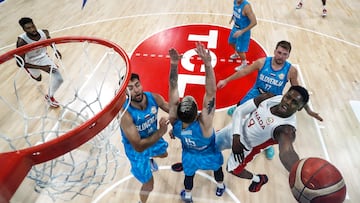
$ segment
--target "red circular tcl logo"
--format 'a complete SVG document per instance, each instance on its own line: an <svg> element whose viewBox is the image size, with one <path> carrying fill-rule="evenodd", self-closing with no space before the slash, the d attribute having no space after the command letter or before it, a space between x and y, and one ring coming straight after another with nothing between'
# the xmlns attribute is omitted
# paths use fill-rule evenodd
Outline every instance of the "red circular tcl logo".
<svg viewBox="0 0 360 203"><path fill-rule="evenodd" d="M210 52L213 60L212 64L214 69L217 83L220 79L224 79L234 73L234 68L240 64L241 60L235 60L228 58L235 52L229 45L227 40L231 29L214 25L198 24L193 24L169 28L153 35L146 39L136 47L131 57L132 72L139 74L144 90L159 93L168 101L168 85L170 65L170 61L168 51L171 47L177 49L179 53L183 54L183 57L179 63L179 68L178 85L180 97L187 95L191 95L196 99L200 110L202 107L202 102L204 94L205 74L204 67L201 59L197 55L195 51L195 42L202 42ZM253 85L257 76L257 72L254 72L244 77L229 83L223 88L217 90L217 94L216 105L217 109L226 108L237 103L247 92ZM266 52L257 42L252 39L250 45L247 55L247 60L251 63L259 58L266 56Z"/></svg>

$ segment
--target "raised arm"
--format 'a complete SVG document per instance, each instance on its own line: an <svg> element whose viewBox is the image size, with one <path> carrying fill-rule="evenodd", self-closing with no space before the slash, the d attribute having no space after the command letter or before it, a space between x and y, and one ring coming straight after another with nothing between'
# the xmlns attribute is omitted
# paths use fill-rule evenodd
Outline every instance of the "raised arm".
<svg viewBox="0 0 360 203"><path fill-rule="evenodd" d="M173 48L169 50L170 60L170 64L169 83L169 119L171 124L173 124L177 118L177 107L179 103L178 81L178 65L180 58L181 60L181 55Z"/></svg>
<svg viewBox="0 0 360 203"><path fill-rule="evenodd" d="M213 119L215 112L216 85L215 74L213 68L211 64L211 58L210 51L206 49L205 48L203 44L199 42L196 43L196 48L195 50L198 55L203 61L205 68L205 92L203 100L203 104L201 113L200 118L200 122L203 132L204 136L211 136L213 132Z"/></svg>
<svg viewBox="0 0 360 203"><path fill-rule="evenodd" d="M290 171L292 167L299 159L299 157L295 150L294 151L293 143L295 139L296 135L296 129L292 126L288 125L284 125L282 126L278 126L274 131L274 137L277 141L279 145L279 154L280 160L284 167L290 172Z"/></svg>
<svg viewBox="0 0 360 203"><path fill-rule="evenodd" d="M235 72L234 73L223 80L220 80L217 84L217 88L221 88L225 87L228 82L229 84L229 82L245 76L255 71L256 70L260 70L262 67L265 61L265 58L260 58L251 64L240 70Z"/></svg>

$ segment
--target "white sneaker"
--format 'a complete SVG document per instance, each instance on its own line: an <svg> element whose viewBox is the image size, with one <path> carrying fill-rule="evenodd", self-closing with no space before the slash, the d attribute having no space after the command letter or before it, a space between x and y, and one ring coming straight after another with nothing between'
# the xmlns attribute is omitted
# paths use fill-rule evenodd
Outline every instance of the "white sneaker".
<svg viewBox="0 0 360 203"><path fill-rule="evenodd" d="M230 59L235 59L239 58L239 56L236 52L230 56Z"/></svg>
<svg viewBox="0 0 360 203"><path fill-rule="evenodd" d="M299 2L297 6L296 5L296 9L301 9L303 5L302 2Z"/></svg>
<svg viewBox="0 0 360 203"><path fill-rule="evenodd" d="M247 66L247 61L246 63L242 63L242 64L236 67L235 66L235 71L239 71Z"/></svg>
<svg viewBox="0 0 360 203"><path fill-rule="evenodd" d="M47 95L45 95L45 99L51 107L56 108L58 108L60 105L58 101L56 101L54 97L50 97Z"/></svg>
<svg viewBox="0 0 360 203"><path fill-rule="evenodd" d="M324 7L322 14L322 17L326 17L327 13L327 11Z"/></svg>

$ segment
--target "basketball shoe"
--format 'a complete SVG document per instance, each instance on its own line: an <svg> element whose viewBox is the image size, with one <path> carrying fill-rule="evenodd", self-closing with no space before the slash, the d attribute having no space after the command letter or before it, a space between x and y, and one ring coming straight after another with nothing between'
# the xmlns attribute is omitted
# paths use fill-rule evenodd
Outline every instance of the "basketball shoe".
<svg viewBox="0 0 360 203"><path fill-rule="evenodd" d="M266 158L270 160L272 160L274 156L275 153L274 148L275 147L271 146L266 149L265 150Z"/></svg>
<svg viewBox="0 0 360 203"><path fill-rule="evenodd" d="M239 56L236 52L230 56L230 59L235 59L239 58Z"/></svg>
<svg viewBox="0 0 360 203"><path fill-rule="evenodd" d="M235 66L235 71L239 71L247 66L247 61L245 61L240 64L242 65L240 65L236 67Z"/></svg>
<svg viewBox="0 0 360 203"><path fill-rule="evenodd" d="M296 9L301 9L303 5L301 1L297 4Z"/></svg>
<svg viewBox="0 0 360 203"><path fill-rule="evenodd" d="M216 196L222 196L225 191L226 187L226 186L227 185L223 184L224 187L223 188L217 187L216 192Z"/></svg>
<svg viewBox="0 0 360 203"><path fill-rule="evenodd" d="M180 194L181 198L181 200L185 203L193 203L192 198L192 196L188 197L185 196L185 190L182 190Z"/></svg>
<svg viewBox="0 0 360 203"><path fill-rule="evenodd" d="M153 158L151 158L150 161L151 171L155 172L159 170L158 164L157 164Z"/></svg>
<svg viewBox="0 0 360 203"><path fill-rule="evenodd" d="M60 107L59 106L59 102L55 100L55 98L54 97L50 97L47 95L45 95L45 99L51 107L56 108Z"/></svg>
<svg viewBox="0 0 360 203"><path fill-rule="evenodd" d="M260 179L260 182L254 182L253 180L249 187L249 191L252 192L256 192L260 191L261 187L268 182L268 177L265 175L258 175Z"/></svg>
<svg viewBox="0 0 360 203"><path fill-rule="evenodd" d="M322 17L326 17L327 13L327 11L324 7L322 13Z"/></svg>
<svg viewBox="0 0 360 203"><path fill-rule="evenodd" d="M227 114L230 116L232 116L236 108L237 107L232 107L228 109Z"/></svg>

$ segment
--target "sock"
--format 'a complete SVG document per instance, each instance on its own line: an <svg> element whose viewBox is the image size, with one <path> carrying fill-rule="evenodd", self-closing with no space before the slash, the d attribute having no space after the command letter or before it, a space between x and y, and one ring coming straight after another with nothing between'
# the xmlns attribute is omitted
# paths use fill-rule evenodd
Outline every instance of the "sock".
<svg viewBox="0 0 360 203"><path fill-rule="evenodd" d="M190 199L191 197L191 192L189 192L185 191L185 197L186 199Z"/></svg>
<svg viewBox="0 0 360 203"><path fill-rule="evenodd" d="M224 188L224 184L222 183L217 183L217 187L223 189Z"/></svg>
<svg viewBox="0 0 360 203"><path fill-rule="evenodd" d="M257 183L260 182L260 177L258 175L253 175L252 180L252 181Z"/></svg>

